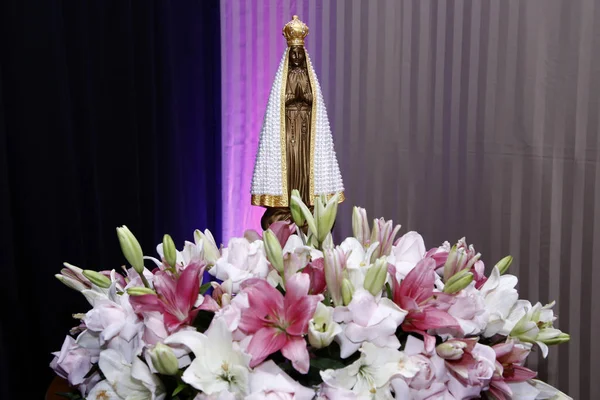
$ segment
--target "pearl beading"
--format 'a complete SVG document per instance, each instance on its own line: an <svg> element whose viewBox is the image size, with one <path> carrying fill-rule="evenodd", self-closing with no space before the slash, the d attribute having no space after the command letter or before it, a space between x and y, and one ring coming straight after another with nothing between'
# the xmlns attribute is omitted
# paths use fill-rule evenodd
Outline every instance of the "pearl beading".
<svg viewBox="0 0 600 400"><path fill-rule="evenodd" d="M285 51L282 58L270 92L259 140L259 145L254 170L251 189L251 195L270 195L281 196L283 192L283 185L286 179L282 179L281 150L281 93L284 67L287 56L287 51ZM334 148L330 126L320 85L307 52L306 51L307 65L314 78L315 86L313 90L317 101L316 110L316 121L314 165L314 185L315 195L329 194L344 190L343 183Z"/></svg>

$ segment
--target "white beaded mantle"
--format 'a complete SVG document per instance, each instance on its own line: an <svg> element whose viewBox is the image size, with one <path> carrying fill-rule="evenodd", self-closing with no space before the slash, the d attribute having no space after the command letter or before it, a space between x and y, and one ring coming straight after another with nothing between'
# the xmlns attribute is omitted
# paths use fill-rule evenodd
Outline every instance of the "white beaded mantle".
<svg viewBox="0 0 600 400"><path fill-rule="evenodd" d="M287 178L282 176L281 137L286 132L281 132L281 126L282 104L281 99L283 75L288 58L287 48L281 60L269 97L261 131L252 182L251 195L282 196L286 191L282 185L286 184ZM315 145L313 165L314 173L314 187L315 195L335 193L344 189L342 180L333 144L332 135L320 85L307 52L307 66L314 82L313 97L316 101ZM288 199L282 199L286 204Z"/></svg>

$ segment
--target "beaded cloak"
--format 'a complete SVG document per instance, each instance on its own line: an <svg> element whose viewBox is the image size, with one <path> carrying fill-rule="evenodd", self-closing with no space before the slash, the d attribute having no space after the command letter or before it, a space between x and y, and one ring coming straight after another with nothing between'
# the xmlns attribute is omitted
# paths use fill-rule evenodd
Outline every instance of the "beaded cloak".
<svg viewBox="0 0 600 400"><path fill-rule="evenodd" d="M288 207L291 190L288 186L287 178L285 112L285 93L289 60L289 47L284 53L271 89L261 131L252 182L251 192L253 205L269 207ZM310 189L310 205L314 205L314 197L323 194L329 196L344 190L343 184L335 152L327 113L320 86L308 54L305 49L307 70L313 94L313 99L310 129ZM342 195L340 201L344 200Z"/></svg>

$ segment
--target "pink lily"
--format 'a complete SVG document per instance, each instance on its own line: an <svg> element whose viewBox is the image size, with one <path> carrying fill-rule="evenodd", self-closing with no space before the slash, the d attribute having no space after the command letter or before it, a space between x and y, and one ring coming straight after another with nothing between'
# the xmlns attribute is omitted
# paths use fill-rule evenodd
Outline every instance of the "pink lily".
<svg viewBox="0 0 600 400"><path fill-rule="evenodd" d="M457 320L445 311L436 308L437 301L434 297L435 270L435 261L431 258L425 258L418 263L413 270L410 271L404 280L400 283L394 279L393 296L393 301L404 310L408 311L408 315L406 316L402 325L403 330L407 332L414 332L422 335L425 343L425 349L429 352L433 351L435 344L435 338L427 333L428 329L445 328L455 329L462 333L460 326ZM391 276L396 277L395 267L389 266Z"/></svg>
<svg viewBox="0 0 600 400"><path fill-rule="evenodd" d="M401 227L399 224L394 226L392 220L385 221L382 217L373 221L373 228L371 232L370 244L378 242L379 246L375 250L370 261L373 262L378 258L390 255L395 238Z"/></svg>
<svg viewBox="0 0 600 400"><path fill-rule="evenodd" d="M449 251L436 251L430 250L426 256L432 256L437 261L445 258L443 273L444 283L454 275L462 270L467 269L473 273L475 286L478 290L487 280L484 273L484 263L480 260L481 254L476 252L473 246L467 244L465 238L461 238Z"/></svg>
<svg viewBox="0 0 600 400"><path fill-rule="evenodd" d="M497 344L492 347L496 355L496 371L490 383L490 387L489 392L499 400L507 400L511 398L513 394L507 382L514 383L525 382L536 377L537 373L523 366L525 360L531 351L523 346L516 345L514 341L508 340L507 342Z"/></svg>
<svg viewBox="0 0 600 400"><path fill-rule="evenodd" d="M320 294L324 292L326 287L325 275L324 270L324 258L319 258L311 261L307 265L303 272L309 275L310 279L310 285L309 294Z"/></svg>
<svg viewBox="0 0 600 400"><path fill-rule="evenodd" d="M261 279L251 279L245 282L243 289L248 295L249 308L243 309L239 328L242 332L253 336L247 348L247 352L253 356L249 367L255 367L265 360L272 353L281 350L283 356L291 361L294 368L301 373L307 373L309 368L309 356L304 337L308 331L308 322L313 317L318 303L323 299L323 295L308 295L310 280L308 274L300 273L294 275L287 280L285 297L265 280Z"/></svg>
<svg viewBox="0 0 600 400"><path fill-rule="evenodd" d="M178 277L167 271L157 271L154 277L153 284L157 294L147 294L130 297L130 302L137 313L156 311L163 313L165 324L169 332L174 332L182 326L191 324L198 312L201 308L193 309L199 295L200 278L204 269L204 265L194 263L187 266Z"/></svg>

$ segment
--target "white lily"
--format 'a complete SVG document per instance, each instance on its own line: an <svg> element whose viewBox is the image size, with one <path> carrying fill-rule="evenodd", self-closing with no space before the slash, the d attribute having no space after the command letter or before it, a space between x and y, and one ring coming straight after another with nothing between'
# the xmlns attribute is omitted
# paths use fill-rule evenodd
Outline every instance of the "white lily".
<svg viewBox="0 0 600 400"><path fill-rule="evenodd" d="M315 395L315 391L301 385L293 379L282 370L271 360L267 360L255 368L250 377L250 394L244 398L247 400L273 400L282 399L305 400L312 400Z"/></svg>
<svg viewBox="0 0 600 400"><path fill-rule="evenodd" d="M101 352L98 364L106 380L99 383L94 387L88 396L88 399L104 399L102 398L115 399L140 400L144 399L161 400L166 398L166 395L164 386L157 376L151 373L147 365L138 358L134 358L133 363L129 364L118 351L112 349L108 349ZM112 397L101 397L101 394L107 394Z"/></svg>
<svg viewBox="0 0 600 400"><path fill-rule="evenodd" d="M380 296L376 297L364 289L359 289L354 294L350 303L347 307L336 307L334 311L334 320L341 324L343 331L334 338L340 346L341 358L347 358L358 350L363 342L369 342L381 347L396 349L400 347L400 343L395 334L398 326L403 322L407 312L388 299Z"/></svg>
<svg viewBox="0 0 600 400"><path fill-rule="evenodd" d="M195 354L196 358L185 371L182 377L183 381L209 395L217 394L223 391L245 395L248 391L248 380L250 356L242 352L232 341L232 335L223 319L214 320L205 335L196 331L180 331L165 339L165 344L181 344L186 346Z"/></svg>
<svg viewBox="0 0 600 400"><path fill-rule="evenodd" d="M517 323L511 331L510 336L518 339L522 342L529 343L535 343L540 347L544 359L548 354L548 345L559 344L571 340L569 335L553 327L553 322L556 318L552 310L555 302L542 306L539 302L525 311L527 312Z"/></svg>
<svg viewBox="0 0 600 400"><path fill-rule="evenodd" d="M364 282L367 271L371 263L371 259L373 254L379 245L379 242L371 243L366 249L355 237L349 237L342 242L340 246L346 255L346 269L349 278L355 289L360 289L364 287Z"/></svg>
<svg viewBox="0 0 600 400"><path fill-rule="evenodd" d="M333 319L334 308L325 306L323 303L319 302L312 320L309 321L308 336L309 343L316 348L321 348L329 346L337 334L341 333L342 329Z"/></svg>
<svg viewBox="0 0 600 400"><path fill-rule="evenodd" d="M359 359L350 365L342 369L321 371L321 376L325 384L333 388L353 391L359 398L372 399L384 399L389 400L393 399L390 387L390 380L395 376L405 375L409 377L413 376L419 371L411 363L404 353L394 349L381 348L367 342L360 348L361 354Z"/></svg>

